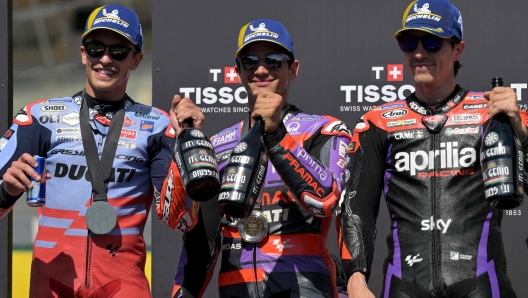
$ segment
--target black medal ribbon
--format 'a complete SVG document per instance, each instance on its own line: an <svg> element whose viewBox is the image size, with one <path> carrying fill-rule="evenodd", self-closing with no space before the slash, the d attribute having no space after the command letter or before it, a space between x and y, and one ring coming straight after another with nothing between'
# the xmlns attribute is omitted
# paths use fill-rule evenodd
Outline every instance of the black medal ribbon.
<svg viewBox="0 0 528 298"><path fill-rule="evenodd" d="M82 140L92 187L92 193L93 201L86 213L86 223L89 230L94 233L100 235L107 234L116 226L117 220L116 210L108 202L107 191L119 138L124 120L124 108L126 97L122 100L118 111L112 117L111 123L105 140L100 160L97 147L93 133L89 124L89 110L88 103L85 97L85 90L82 91L82 103L80 113L80 124Z"/></svg>

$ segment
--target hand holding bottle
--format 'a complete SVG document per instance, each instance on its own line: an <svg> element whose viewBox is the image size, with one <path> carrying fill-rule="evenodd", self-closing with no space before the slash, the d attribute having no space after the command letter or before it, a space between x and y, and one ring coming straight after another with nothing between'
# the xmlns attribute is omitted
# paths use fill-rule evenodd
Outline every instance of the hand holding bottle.
<svg viewBox="0 0 528 298"><path fill-rule="evenodd" d="M270 91L264 90L253 90L253 95L256 99L251 117L255 120L260 117L264 123L264 134L271 134L277 130L279 126L282 121L281 116L281 111L287 101L280 95L276 93Z"/></svg>
<svg viewBox="0 0 528 298"><path fill-rule="evenodd" d="M485 129L480 152L480 160L484 186L485 198L490 206L497 209L510 209L515 208L522 204L524 191L523 190L523 167L524 163L522 146L512 126L512 119L516 123L515 114L520 118L518 109L511 106L510 100L508 101L507 91L502 88L502 79L497 77L492 80L494 102L489 104L493 117ZM508 107L509 114L501 108Z"/></svg>
<svg viewBox="0 0 528 298"><path fill-rule="evenodd" d="M506 114L508 117L512 127L515 131L518 137L522 140L528 131L525 125L522 124L522 120L519 113L518 103L517 99L517 95L513 89L508 87L498 86L491 91L485 92L484 97L489 100L488 109L488 113L493 119L497 114L502 113Z"/></svg>
<svg viewBox="0 0 528 298"><path fill-rule="evenodd" d="M171 124L175 131L175 135L178 135L183 127L182 128L182 123L187 119L192 119L192 128L200 129L205 119L202 110L197 106L187 97L181 98L178 94L173 97L170 113Z"/></svg>

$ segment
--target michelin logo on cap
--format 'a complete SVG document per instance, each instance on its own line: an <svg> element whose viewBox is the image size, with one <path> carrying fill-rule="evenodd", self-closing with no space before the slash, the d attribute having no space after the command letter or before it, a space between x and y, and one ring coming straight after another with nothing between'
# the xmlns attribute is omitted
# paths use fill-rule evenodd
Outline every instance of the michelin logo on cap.
<svg viewBox="0 0 528 298"><path fill-rule="evenodd" d="M258 19L243 26L240 31L237 42L237 50L235 54L237 58L244 47L253 42L260 41L265 41L274 43L280 45L294 56L293 43L289 34L284 26L280 22L268 19Z"/></svg>
<svg viewBox="0 0 528 298"><path fill-rule="evenodd" d="M416 2L414 5L414 11L417 13L413 14L412 14L407 17L406 22L408 22L417 19L428 19L433 20L438 22L443 18L439 15L433 14L429 8L429 3L427 3L423 4L421 8L418 8Z"/></svg>
<svg viewBox="0 0 528 298"><path fill-rule="evenodd" d="M109 22L117 24L122 26L127 29L130 25L126 22L120 19L118 15L119 11L117 9L113 9L111 13L107 13L105 7L102 11L102 13L105 17L98 18L94 20L93 25L100 24L98 23L105 22Z"/></svg>
<svg viewBox="0 0 528 298"><path fill-rule="evenodd" d="M277 39L279 38L279 34L269 31L266 27L265 23L260 23L258 27L256 28L252 25L249 26L249 28L253 32L245 36L244 41L245 42L246 42L251 39L257 37L271 37Z"/></svg>

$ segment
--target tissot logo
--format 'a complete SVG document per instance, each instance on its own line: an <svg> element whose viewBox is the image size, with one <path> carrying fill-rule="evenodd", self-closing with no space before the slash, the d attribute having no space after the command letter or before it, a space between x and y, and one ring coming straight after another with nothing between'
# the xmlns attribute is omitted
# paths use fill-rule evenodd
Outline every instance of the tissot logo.
<svg viewBox="0 0 528 298"><path fill-rule="evenodd" d="M415 90L414 86L410 85L392 85L396 82L403 82L404 78L404 71L403 64L388 64L381 66L371 66L369 70L370 81L375 83L368 85L341 85L339 90L344 92L346 104L354 102L360 103L367 102L377 105L384 102L389 102L405 98ZM369 111L373 106L360 105L356 106L346 105L348 106L340 106L340 112L347 112L360 111L364 112ZM379 102L381 98L383 102Z"/></svg>
<svg viewBox="0 0 528 298"><path fill-rule="evenodd" d="M224 83L229 84L239 84L236 71L235 67L224 67Z"/></svg>
<svg viewBox="0 0 528 298"><path fill-rule="evenodd" d="M403 65L401 64L391 64L387 65L387 81L403 81Z"/></svg>
<svg viewBox="0 0 528 298"><path fill-rule="evenodd" d="M210 68L207 74L208 82L209 86L191 87L182 87L178 90L184 97L188 97L201 107L204 113L233 113L248 112L249 110L247 106L248 98L247 92L243 86L225 86L225 84L239 84L235 66L227 66L222 68Z"/></svg>

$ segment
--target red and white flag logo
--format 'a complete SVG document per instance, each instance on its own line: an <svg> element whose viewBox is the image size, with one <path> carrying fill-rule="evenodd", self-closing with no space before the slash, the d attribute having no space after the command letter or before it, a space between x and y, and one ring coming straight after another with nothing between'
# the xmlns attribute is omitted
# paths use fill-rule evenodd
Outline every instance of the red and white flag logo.
<svg viewBox="0 0 528 298"><path fill-rule="evenodd" d="M388 64L387 67L387 81L403 81L403 64Z"/></svg>
<svg viewBox="0 0 528 298"><path fill-rule="evenodd" d="M224 67L224 83L229 84L237 84L240 82L238 82L236 70L234 66L230 67Z"/></svg>
<svg viewBox="0 0 528 298"><path fill-rule="evenodd" d="M133 130L122 129L120 137L123 138L130 139L134 139L134 141L137 137L137 131Z"/></svg>

